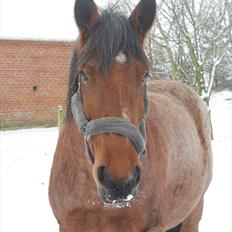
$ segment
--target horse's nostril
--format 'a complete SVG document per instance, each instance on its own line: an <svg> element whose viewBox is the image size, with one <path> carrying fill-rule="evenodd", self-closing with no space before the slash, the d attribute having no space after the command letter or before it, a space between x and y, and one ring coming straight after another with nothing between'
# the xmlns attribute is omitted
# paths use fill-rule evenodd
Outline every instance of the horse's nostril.
<svg viewBox="0 0 232 232"><path fill-rule="evenodd" d="M97 175L98 179L102 186L104 186L106 188L110 189L115 188L115 182L109 175L106 167L105 166L101 166L97 168Z"/></svg>
<svg viewBox="0 0 232 232"><path fill-rule="evenodd" d="M101 166L97 168L97 176L100 183L103 184L105 179L107 179L105 177L106 173L105 175L106 169L106 167L102 166Z"/></svg>
<svg viewBox="0 0 232 232"><path fill-rule="evenodd" d="M136 167L134 173L134 179L136 183L137 185L139 181L140 181L141 177L141 168L137 166Z"/></svg>
<svg viewBox="0 0 232 232"><path fill-rule="evenodd" d="M127 190L135 188L139 182L141 178L141 167L140 169L137 165L136 167L133 174L132 178L128 181L126 185L126 189L129 189Z"/></svg>

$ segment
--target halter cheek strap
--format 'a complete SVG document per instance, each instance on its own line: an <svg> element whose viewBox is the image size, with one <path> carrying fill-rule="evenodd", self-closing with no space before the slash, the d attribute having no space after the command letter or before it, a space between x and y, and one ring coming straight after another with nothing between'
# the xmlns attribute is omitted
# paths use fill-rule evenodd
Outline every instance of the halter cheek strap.
<svg viewBox="0 0 232 232"><path fill-rule="evenodd" d="M80 90L80 82L79 87L77 92L73 96L71 102L71 107L74 118L81 132L85 134L85 138L89 138L90 136L105 133L113 133L122 135L128 137L134 145L138 155L144 154L146 151L146 126L144 118L141 120L138 128L133 124L127 120L123 118L117 117L104 117L96 119L89 121L86 118L84 113L83 108ZM145 85L144 100L145 118L148 113L148 107L147 90ZM90 155L91 161L93 159L91 151L88 144L88 140L85 141L87 150Z"/></svg>

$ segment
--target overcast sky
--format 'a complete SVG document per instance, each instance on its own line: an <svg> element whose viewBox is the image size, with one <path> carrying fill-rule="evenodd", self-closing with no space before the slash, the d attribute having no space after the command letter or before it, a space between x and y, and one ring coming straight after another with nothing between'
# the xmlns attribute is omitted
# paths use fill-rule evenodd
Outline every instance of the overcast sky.
<svg viewBox="0 0 232 232"><path fill-rule="evenodd" d="M60 40L75 40L78 34L78 31L74 19L74 13L73 11L75 0L0 0L0 38L27 39ZM98 6L102 7L106 6L110 2L119 1L117 0L94 0ZM136 4L140 0L130 0ZM160 0L155 1L159 3Z"/></svg>
<svg viewBox="0 0 232 232"><path fill-rule="evenodd" d="M77 28L74 21L73 8L75 0L0 0L0 38L6 38L47 39L72 40L77 37ZM100 6L104 6L107 2L107 0L94 0Z"/></svg>

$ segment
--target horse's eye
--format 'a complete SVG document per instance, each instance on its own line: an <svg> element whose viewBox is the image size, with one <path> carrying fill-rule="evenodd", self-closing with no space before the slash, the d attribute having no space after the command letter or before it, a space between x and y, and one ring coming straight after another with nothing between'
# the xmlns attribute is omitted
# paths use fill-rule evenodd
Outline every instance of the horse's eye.
<svg viewBox="0 0 232 232"><path fill-rule="evenodd" d="M89 76L82 71L80 71L79 74L79 79L82 81L87 81L91 78Z"/></svg>
<svg viewBox="0 0 232 232"><path fill-rule="evenodd" d="M143 81L143 83L146 83L152 79L151 75L148 73L147 72L144 76Z"/></svg>

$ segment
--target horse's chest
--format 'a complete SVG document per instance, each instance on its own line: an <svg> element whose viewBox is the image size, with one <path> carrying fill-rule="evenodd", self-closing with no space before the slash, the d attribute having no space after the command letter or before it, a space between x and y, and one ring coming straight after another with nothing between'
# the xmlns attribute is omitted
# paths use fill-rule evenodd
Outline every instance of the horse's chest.
<svg viewBox="0 0 232 232"><path fill-rule="evenodd" d="M137 211L131 211L128 209L110 209L100 208L102 209L82 210L78 210L70 214L67 221L67 225L71 225L70 231L75 232L85 231L86 232L116 232L120 231L127 232L138 232L143 231L147 226L147 220L145 216Z"/></svg>

